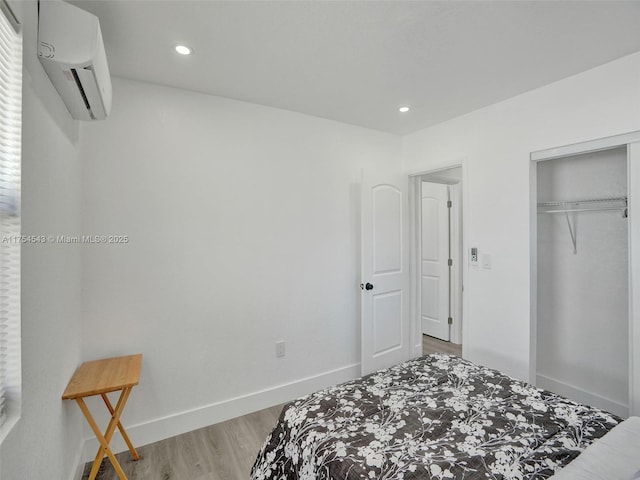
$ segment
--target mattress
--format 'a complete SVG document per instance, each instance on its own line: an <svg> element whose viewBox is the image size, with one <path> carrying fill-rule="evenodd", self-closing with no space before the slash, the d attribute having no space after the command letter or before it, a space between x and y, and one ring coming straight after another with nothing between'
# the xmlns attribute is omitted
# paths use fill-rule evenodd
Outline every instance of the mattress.
<svg viewBox="0 0 640 480"><path fill-rule="evenodd" d="M551 479L556 480L623 480L640 479L640 417L632 417L619 424L604 436L593 443L577 458L567 466L555 474Z"/></svg>
<svg viewBox="0 0 640 480"><path fill-rule="evenodd" d="M336 480L481 479L547 479L575 458L588 446L620 423L621 419L604 411L577 403L512 378L504 374L451 355L431 354L298 399L285 406L275 427L266 440L251 471L251 480L300 479Z"/></svg>

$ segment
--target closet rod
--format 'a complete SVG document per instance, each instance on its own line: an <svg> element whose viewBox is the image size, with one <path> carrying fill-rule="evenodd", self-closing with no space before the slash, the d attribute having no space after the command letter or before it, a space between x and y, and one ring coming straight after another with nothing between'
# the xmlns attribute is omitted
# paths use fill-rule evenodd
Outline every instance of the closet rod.
<svg viewBox="0 0 640 480"><path fill-rule="evenodd" d="M586 204L610 203L615 202L623 202L626 207L627 199L626 195L619 197L597 198L568 201L541 202L536 205L539 207L551 207L574 206L580 206Z"/></svg>
<svg viewBox="0 0 640 480"><path fill-rule="evenodd" d="M544 208L544 210L539 210L539 213L561 213L584 212L615 210L623 210L623 215L627 207L627 197L610 197L608 198L598 198L569 201L541 202L537 204L538 208Z"/></svg>
<svg viewBox="0 0 640 480"><path fill-rule="evenodd" d="M616 210L620 210L626 207L624 206L614 206L610 207L586 208L574 209L548 210L538 212L540 213L561 213L584 212L599 211Z"/></svg>
<svg viewBox="0 0 640 480"><path fill-rule="evenodd" d="M549 202L542 202L538 203L538 206L550 206L573 205L587 203L594 203L615 202L620 201L627 202L627 196L619 196L617 197L595 198L591 198L576 200L557 201Z"/></svg>

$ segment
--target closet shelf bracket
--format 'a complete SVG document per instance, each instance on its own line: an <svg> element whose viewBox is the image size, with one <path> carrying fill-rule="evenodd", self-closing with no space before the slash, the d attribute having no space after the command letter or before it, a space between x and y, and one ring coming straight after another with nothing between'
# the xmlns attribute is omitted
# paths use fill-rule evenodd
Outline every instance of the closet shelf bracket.
<svg viewBox="0 0 640 480"><path fill-rule="evenodd" d="M577 253L577 244L575 234L569 217L569 213L565 211L565 215L570 234L573 246L573 252L575 256Z"/></svg>

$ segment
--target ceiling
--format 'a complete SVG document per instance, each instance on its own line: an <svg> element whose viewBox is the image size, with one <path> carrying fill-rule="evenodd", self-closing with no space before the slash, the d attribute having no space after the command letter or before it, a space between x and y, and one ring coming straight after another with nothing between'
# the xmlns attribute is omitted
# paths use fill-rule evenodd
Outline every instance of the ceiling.
<svg viewBox="0 0 640 480"><path fill-rule="evenodd" d="M640 50L640 2L606 1L298 1L78 0L71 2L99 16L111 72L114 75L276 107L397 134L406 134L553 82ZM172 51L179 42L193 47L193 54L185 58ZM410 113L398 113L400 105L411 105Z"/></svg>

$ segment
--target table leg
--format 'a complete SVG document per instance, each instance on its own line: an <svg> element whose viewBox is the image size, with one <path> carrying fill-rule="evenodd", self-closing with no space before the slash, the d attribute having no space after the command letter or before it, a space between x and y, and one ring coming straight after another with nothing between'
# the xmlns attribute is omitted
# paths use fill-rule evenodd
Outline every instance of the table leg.
<svg viewBox="0 0 640 480"><path fill-rule="evenodd" d="M128 480L123 470L109 446L110 441L117 425L129 395L131 391L132 387L125 387L122 391L104 435L103 435L82 398L76 398L77 403L82 411L100 444L100 446L97 453L89 476L89 480L95 480L100 465L106 453L118 476L122 480Z"/></svg>
<svg viewBox="0 0 640 480"><path fill-rule="evenodd" d="M118 421L117 426L120 431L122 436L126 443L132 456L135 461L139 460L139 456L120 421ZM106 394L101 394L104 402L112 417L114 413L114 409Z"/></svg>

